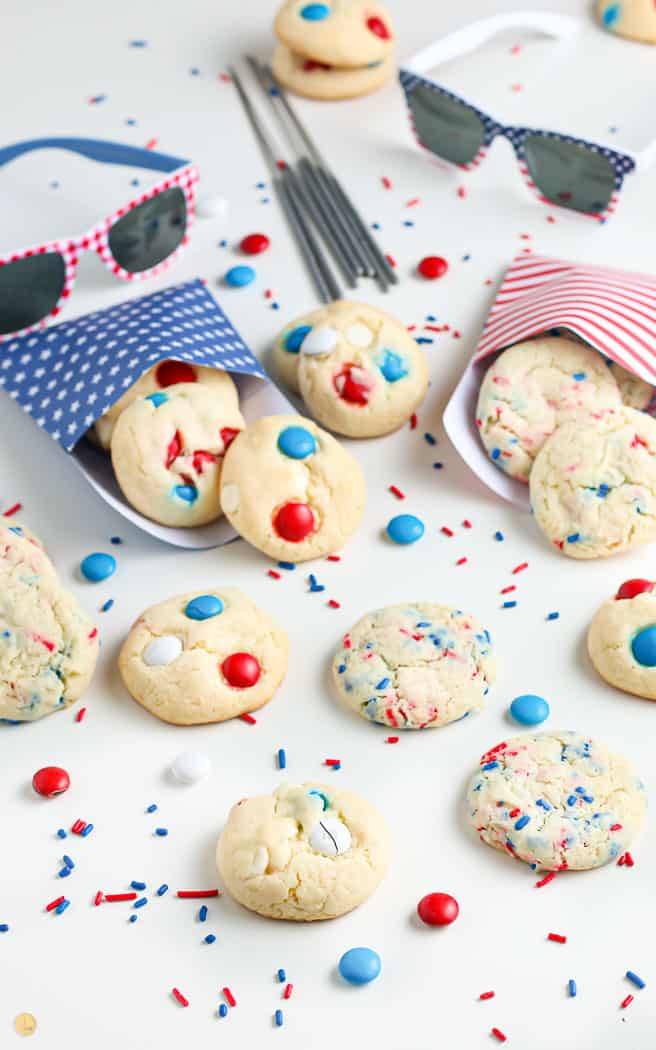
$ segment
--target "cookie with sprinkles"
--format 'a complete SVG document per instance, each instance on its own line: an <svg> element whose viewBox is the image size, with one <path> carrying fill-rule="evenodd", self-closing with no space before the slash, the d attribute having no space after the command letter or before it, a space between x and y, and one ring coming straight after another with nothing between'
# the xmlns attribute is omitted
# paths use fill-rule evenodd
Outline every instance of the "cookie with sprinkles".
<svg viewBox="0 0 656 1050"><path fill-rule="evenodd" d="M280 43L276 48L272 61L272 68L276 81L296 94L318 100L335 101L363 96L376 90L389 79L395 68L393 56L389 56L383 60L359 68L351 67L344 68L325 64L295 53Z"/></svg>
<svg viewBox="0 0 656 1050"><path fill-rule="evenodd" d="M578 416L593 420L602 419L621 407L620 391L613 375L600 354L578 342L560 337L548 337L517 344L499 354L486 373L479 392L476 421L481 439L493 462L508 475L524 482L528 480L535 458L547 438L562 424Z"/></svg>
<svg viewBox="0 0 656 1050"><path fill-rule="evenodd" d="M358 526L364 509L365 489L363 475L357 462L335 439L309 420L294 415L265 417L250 424L238 435L226 454L221 480L221 505L224 513L237 532L252 545L275 559L294 563L330 554L341 548Z"/></svg>
<svg viewBox="0 0 656 1050"><path fill-rule="evenodd" d="M652 0L597 0L597 11L600 22L604 28L619 35L642 42L656 44L656 8Z"/></svg>
<svg viewBox="0 0 656 1050"><path fill-rule="evenodd" d="M274 19L274 31L280 42L296 54L315 61L338 67L361 67L384 60L391 54L394 44L390 15L382 5L364 0L285 0Z"/></svg>
<svg viewBox="0 0 656 1050"><path fill-rule="evenodd" d="M648 414L624 406L597 422L577 421L564 424L548 439L536 458L530 477L530 499L536 523L554 546L568 557L583 559L602 558L653 541L656 537L656 421Z"/></svg>
<svg viewBox="0 0 656 1050"><path fill-rule="evenodd" d="M221 370L186 362L169 359L160 362L147 371L118 398L114 403L96 422L88 436L106 450L110 449L112 433L120 414L136 400L179 383L198 383L213 389L225 404L238 408L238 395L236 387L230 375Z"/></svg>
<svg viewBox="0 0 656 1050"><path fill-rule="evenodd" d="M593 617L587 636L588 651L592 664L603 679L620 690L651 700L656 700L656 583L646 579L632 579L626 581L612 598L603 603Z"/></svg>
<svg viewBox="0 0 656 1050"><path fill-rule="evenodd" d="M272 617L236 588L219 588L179 595L146 609L132 626L119 655L118 666L125 685L134 699L158 718L175 725L191 725L221 722L258 709L271 699L284 677L287 667L288 643L286 633Z"/></svg>
<svg viewBox="0 0 656 1050"><path fill-rule="evenodd" d="M397 729L420 729L445 726L480 710L497 674L489 632L471 616L461 610L429 602L418 602L385 607L365 614L344 637L332 663L334 684L342 701L362 717L376 723Z"/></svg>
<svg viewBox="0 0 656 1050"><path fill-rule="evenodd" d="M311 782L300 785L282 785L271 794L242 800L232 807L218 843L216 857L220 876L227 890L244 907L270 918L306 922L331 919L350 911L362 903L373 893L387 871L391 852L391 838L383 817L369 802L354 793L323 784Z"/></svg>
<svg viewBox="0 0 656 1050"><path fill-rule="evenodd" d="M71 593L63 588L51 563L39 546L3 527L0 539L0 714L0 721L32 721L73 704L82 694L92 678L98 654L98 632Z"/></svg>
<svg viewBox="0 0 656 1050"><path fill-rule="evenodd" d="M150 519L169 526L192 527L214 521L220 516L219 489L224 454L234 438L245 425L230 389L226 396L200 383L179 383L134 401L118 417L111 437L111 457L118 484L129 503Z"/></svg>
<svg viewBox="0 0 656 1050"><path fill-rule="evenodd" d="M645 788L629 761L598 742L575 732L564 731L515 737L493 747L481 757L478 769L470 781L466 795L467 818L484 843L530 865L535 871L586 870L614 861L629 848L642 824L646 808Z"/></svg>

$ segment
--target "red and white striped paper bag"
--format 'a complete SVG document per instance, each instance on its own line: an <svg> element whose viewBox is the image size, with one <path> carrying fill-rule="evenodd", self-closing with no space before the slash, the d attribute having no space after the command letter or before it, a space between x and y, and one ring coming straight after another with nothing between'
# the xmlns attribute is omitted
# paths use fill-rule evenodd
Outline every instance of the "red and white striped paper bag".
<svg viewBox="0 0 656 1050"><path fill-rule="evenodd" d="M445 410L443 420L446 431L455 448L477 476L496 493L518 506L529 510L529 494L526 486L505 474L490 461L479 437L475 418L479 388L491 355L514 344L555 329L568 331L646 382L656 386L656 277L536 255L523 254L516 257L506 271L473 356Z"/></svg>

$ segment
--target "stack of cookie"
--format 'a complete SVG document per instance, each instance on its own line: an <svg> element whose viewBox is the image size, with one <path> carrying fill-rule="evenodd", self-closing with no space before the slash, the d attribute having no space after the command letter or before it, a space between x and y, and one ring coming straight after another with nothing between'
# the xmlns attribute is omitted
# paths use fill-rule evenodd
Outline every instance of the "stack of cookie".
<svg viewBox="0 0 656 1050"><path fill-rule="evenodd" d="M393 69L393 36L389 14L380 5L356 0L286 0L275 19L274 28L279 43L273 58L273 71L278 82L296 93L313 99L334 100L357 97L374 91L388 79Z"/></svg>
<svg viewBox="0 0 656 1050"><path fill-rule="evenodd" d="M98 633L73 596L63 586L39 539L26 527L6 518L0 526L0 591L2 595L0 606L0 721L18 722L33 721L68 706L79 699L92 677L98 654Z"/></svg>

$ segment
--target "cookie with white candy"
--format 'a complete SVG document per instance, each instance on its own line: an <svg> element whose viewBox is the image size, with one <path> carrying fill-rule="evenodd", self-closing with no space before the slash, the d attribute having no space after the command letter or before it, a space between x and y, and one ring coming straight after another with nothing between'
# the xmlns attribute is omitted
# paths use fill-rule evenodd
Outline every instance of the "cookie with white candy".
<svg viewBox="0 0 656 1050"><path fill-rule="evenodd" d="M274 31L279 41L296 54L332 66L356 68L383 61L390 55L393 47L393 35L389 13L382 5L364 0L284 0L274 20Z"/></svg>
<svg viewBox="0 0 656 1050"><path fill-rule="evenodd" d="M295 921L314 921L334 918L352 910L371 895L387 872L391 851L390 835L382 816L371 804L356 794L319 783L306 783L298 786L281 785L273 794L244 799L232 807L218 842L216 859L220 876L227 890L242 905L264 916Z"/></svg>
<svg viewBox="0 0 656 1050"><path fill-rule="evenodd" d="M470 781L466 796L467 818L484 843L530 865L535 870L586 870L617 860L631 845L643 822L646 806L645 788L629 761L593 739L574 732L564 731L514 737L493 747L480 758L479 768Z"/></svg>

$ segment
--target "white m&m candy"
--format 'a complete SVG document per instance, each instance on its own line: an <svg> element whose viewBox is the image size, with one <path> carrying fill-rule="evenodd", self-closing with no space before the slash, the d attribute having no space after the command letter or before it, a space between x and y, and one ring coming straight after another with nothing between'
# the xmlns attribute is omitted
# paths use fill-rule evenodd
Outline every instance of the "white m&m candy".
<svg viewBox="0 0 656 1050"><path fill-rule="evenodd" d="M315 850L327 856L335 856L346 852L350 849L352 840L350 832L346 825L336 818L324 817L316 824L311 833L309 839L310 846Z"/></svg>
<svg viewBox="0 0 656 1050"><path fill-rule="evenodd" d="M182 641L177 636L171 635L163 635L152 640L143 651L142 656L143 661L149 666L164 666L170 664L181 654L183 647Z"/></svg>
<svg viewBox="0 0 656 1050"><path fill-rule="evenodd" d="M195 752L191 751L179 754L174 760L171 766L171 771L177 780L185 784L194 784L205 778L211 770L211 760L207 755L201 752Z"/></svg>
<svg viewBox="0 0 656 1050"><path fill-rule="evenodd" d="M313 328L305 337L301 345L301 353L312 356L328 354L334 350L337 344L338 338L337 330L329 326L318 326Z"/></svg>

